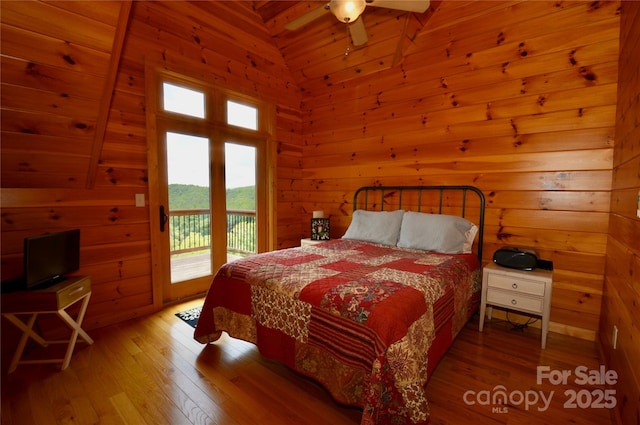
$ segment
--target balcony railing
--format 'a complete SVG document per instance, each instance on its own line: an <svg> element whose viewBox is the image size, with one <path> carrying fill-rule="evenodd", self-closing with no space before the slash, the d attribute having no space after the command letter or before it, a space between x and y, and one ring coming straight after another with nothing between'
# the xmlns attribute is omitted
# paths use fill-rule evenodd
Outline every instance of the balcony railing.
<svg viewBox="0 0 640 425"><path fill-rule="evenodd" d="M227 252L242 254L249 254L256 253L256 210L227 210Z"/></svg>
<svg viewBox="0 0 640 425"><path fill-rule="evenodd" d="M169 212L170 245L171 255L207 250L211 248L211 236L210 213L209 209L191 209L189 210L174 210ZM238 254L250 254L256 252L256 212L251 210L227 210L227 252Z"/></svg>

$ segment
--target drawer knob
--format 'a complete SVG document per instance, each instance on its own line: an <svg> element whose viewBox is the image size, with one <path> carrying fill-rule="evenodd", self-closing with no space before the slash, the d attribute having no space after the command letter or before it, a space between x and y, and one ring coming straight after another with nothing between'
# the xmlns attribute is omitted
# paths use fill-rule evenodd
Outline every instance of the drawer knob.
<svg viewBox="0 0 640 425"><path fill-rule="evenodd" d="M518 284L517 283L513 283L512 286L513 289L517 289L518 288Z"/></svg>
<svg viewBox="0 0 640 425"><path fill-rule="evenodd" d="M511 302L512 305L516 305L517 304L517 300L516 299L512 299Z"/></svg>

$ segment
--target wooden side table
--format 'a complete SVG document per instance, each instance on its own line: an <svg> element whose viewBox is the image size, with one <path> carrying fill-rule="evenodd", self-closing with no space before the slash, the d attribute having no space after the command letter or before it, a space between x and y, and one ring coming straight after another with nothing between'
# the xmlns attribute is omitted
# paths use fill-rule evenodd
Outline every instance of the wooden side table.
<svg viewBox="0 0 640 425"><path fill-rule="evenodd" d="M548 330L551 305L552 287L552 272L548 270L538 269L531 271L524 271L505 268L489 262L483 269L483 275L482 296L480 310L479 329L482 333L485 317L485 312L488 308L488 319L491 320L492 306L516 311L526 314L541 317L542 325L541 348L545 350Z"/></svg>
<svg viewBox="0 0 640 425"><path fill-rule="evenodd" d="M50 287L38 290L20 291L2 294L2 316L6 318L23 332L8 370L9 373L13 372L19 364L61 363L61 371L68 367L78 336L89 344L94 343L92 339L81 327L91 295L91 282L89 276L73 276ZM67 340L46 340L33 329L37 317L42 314L55 314L72 330L71 337ZM29 337L45 348L50 344L67 344L66 354L63 358L22 360L22 356ZM75 320L65 310L81 300L82 304ZM26 321L18 316L27 316Z"/></svg>

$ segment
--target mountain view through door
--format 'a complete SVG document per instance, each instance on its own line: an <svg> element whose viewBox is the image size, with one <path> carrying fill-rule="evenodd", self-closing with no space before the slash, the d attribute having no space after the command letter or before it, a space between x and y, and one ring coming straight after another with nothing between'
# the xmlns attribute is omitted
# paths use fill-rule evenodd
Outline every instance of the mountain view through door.
<svg viewBox="0 0 640 425"><path fill-rule="evenodd" d="M184 170L181 178L169 176L168 194L169 194L171 261L171 279L172 283L211 274L210 188L207 177L203 175L198 180L193 171ZM225 168L227 224L227 260L230 261L256 252L256 195L254 162L255 164L255 148L229 143L225 143ZM201 157L206 159L209 155L203 151Z"/></svg>
<svg viewBox="0 0 640 425"><path fill-rule="evenodd" d="M259 219L256 184L259 151L264 143L264 138L256 136L258 125L258 107L228 98L219 103L220 96L214 96L206 90L163 82L163 110L171 112L159 127L164 137L163 149L159 150L159 163L164 164L165 200L160 205L161 227L166 242L163 249L167 264L165 300L178 299L199 292L207 286L213 274L223 263L257 252Z"/></svg>

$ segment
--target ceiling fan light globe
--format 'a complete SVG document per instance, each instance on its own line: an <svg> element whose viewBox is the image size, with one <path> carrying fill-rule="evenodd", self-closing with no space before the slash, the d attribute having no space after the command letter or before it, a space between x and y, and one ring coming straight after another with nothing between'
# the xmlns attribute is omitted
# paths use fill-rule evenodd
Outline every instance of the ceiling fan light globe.
<svg viewBox="0 0 640 425"><path fill-rule="evenodd" d="M364 10L366 6L365 0L331 0L329 6L331 11L336 17L340 22L347 23L353 22L358 19L360 15Z"/></svg>

